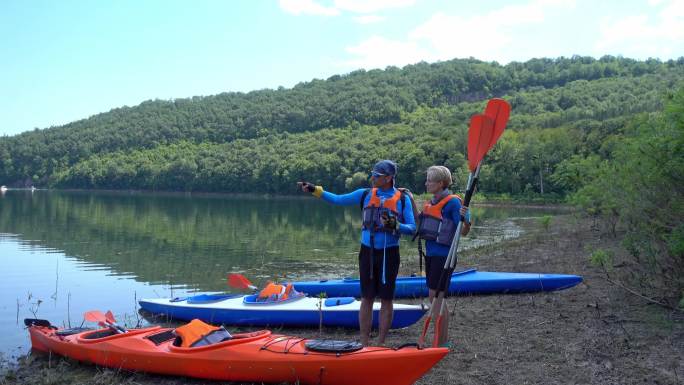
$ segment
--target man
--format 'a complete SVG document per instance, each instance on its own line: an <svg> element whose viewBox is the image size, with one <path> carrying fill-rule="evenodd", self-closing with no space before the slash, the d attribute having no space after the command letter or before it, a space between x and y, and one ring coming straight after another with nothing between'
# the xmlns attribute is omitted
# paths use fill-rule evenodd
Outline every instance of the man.
<svg viewBox="0 0 684 385"><path fill-rule="evenodd" d="M374 166L371 175L372 189L360 189L347 194L339 195L324 191L321 186L316 186L308 182L297 182L302 190L333 204L342 205L361 205L363 219L359 257L359 270L362 296L359 317L361 343L367 347L372 324L373 304L375 298L379 297L381 301L378 342L379 345L384 345L387 333L392 323L394 290L400 262L399 243L400 234L412 235L416 229L411 202L395 186L397 167L393 161L383 159Z"/></svg>

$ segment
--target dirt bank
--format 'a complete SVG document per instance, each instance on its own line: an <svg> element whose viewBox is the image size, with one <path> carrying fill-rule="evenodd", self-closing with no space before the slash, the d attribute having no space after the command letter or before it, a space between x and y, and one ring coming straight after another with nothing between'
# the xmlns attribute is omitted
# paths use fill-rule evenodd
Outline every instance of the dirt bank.
<svg viewBox="0 0 684 385"><path fill-rule="evenodd" d="M554 217L548 230L543 228L538 219L528 219L520 223L529 231L521 238L488 248L473 251L462 257L461 267L477 267L483 270L572 273L582 275L586 281L577 287L557 293L525 295L475 296L449 299L449 308L452 313L450 335L453 345L452 353L417 383L426 384L684 384L684 314L666 310L607 282L601 270L591 265L588 258L592 251L599 249L614 250L617 263L625 251L620 248L618 240L590 229L589 223L569 215ZM22 360L18 368L6 374L0 383L7 384L189 384L214 384L218 383L114 371L43 356L28 356ZM421 324L410 328L392 332L389 343L395 345L416 340ZM342 330L324 330L327 338L356 338L356 333ZM288 329L287 333L317 338L319 331ZM407 272L414 268L408 258L402 269ZM613 274L619 278L620 268L616 267Z"/></svg>

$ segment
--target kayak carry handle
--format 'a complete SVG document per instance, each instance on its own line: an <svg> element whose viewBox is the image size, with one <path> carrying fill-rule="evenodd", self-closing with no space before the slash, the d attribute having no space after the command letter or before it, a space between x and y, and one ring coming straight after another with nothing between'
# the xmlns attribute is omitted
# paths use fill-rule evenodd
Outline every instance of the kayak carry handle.
<svg viewBox="0 0 684 385"><path fill-rule="evenodd" d="M400 350L407 347L415 347L419 350L420 350L424 349L417 343L405 343L395 348L392 349L396 351L399 350Z"/></svg>
<svg viewBox="0 0 684 385"><path fill-rule="evenodd" d="M57 329L57 327L52 326L49 321L44 319L27 318L25 319L24 320L24 325L27 327L36 326L43 327L47 327L55 329Z"/></svg>

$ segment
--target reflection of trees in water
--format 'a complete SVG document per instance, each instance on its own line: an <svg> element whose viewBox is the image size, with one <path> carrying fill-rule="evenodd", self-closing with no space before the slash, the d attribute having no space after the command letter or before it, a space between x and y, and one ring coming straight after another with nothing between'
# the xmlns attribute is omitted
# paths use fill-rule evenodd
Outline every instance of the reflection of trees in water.
<svg viewBox="0 0 684 385"><path fill-rule="evenodd" d="M217 196L201 196L74 192L42 192L37 194L7 194L0 204L0 232L19 234L22 239L35 241L42 246L62 250L67 254L90 263L106 265L116 274L131 274L142 282L184 284L200 290L225 290L225 273L232 271L245 271L258 282L278 276L293 279L355 275L360 223L358 206L342 208L329 205L314 199ZM531 215L529 211L522 214L490 207L479 207L472 210L477 224L486 225L492 219ZM404 241L401 253L409 259L416 255L415 244ZM473 241L482 242L488 235L479 229L472 234Z"/></svg>
<svg viewBox="0 0 684 385"><path fill-rule="evenodd" d="M315 270L316 260L343 259L348 264L354 262L347 251L356 249L358 234L350 220L353 214L311 199L270 199L219 197L189 197L178 195L79 193L52 192L33 195L13 195L4 200L0 216L0 231L15 233L26 239L40 240L41 245L62 250L68 255L90 262L109 266L118 274L132 273L140 280L148 282L172 282L205 289L225 289L222 279L227 271L271 269L281 274L288 270L288 264L294 261L305 263L308 270Z"/></svg>

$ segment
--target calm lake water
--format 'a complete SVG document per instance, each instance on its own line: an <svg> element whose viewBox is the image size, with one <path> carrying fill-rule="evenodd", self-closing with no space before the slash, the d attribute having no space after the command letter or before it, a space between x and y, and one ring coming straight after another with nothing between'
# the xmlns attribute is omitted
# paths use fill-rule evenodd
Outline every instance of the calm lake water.
<svg viewBox="0 0 684 385"><path fill-rule="evenodd" d="M197 292L218 292L231 290L225 285L227 272L240 272L259 285L267 280L335 278L357 275L357 257L360 228L359 208L332 206L311 197L248 197L242 196L96 192L29 191L11 190L0 196L0 301L0 352L4 362L11 362L29 350L30 342L22 322L24 318L34 317L47 319L58 325L80 326L83 312L96 309L113 311L120 321L133 326L140 320L137 311L136 298L177 296ZM474 207L473 214L475 225L470 235L461 242L463 248L519 235L519 230L511 218L545 215L547 211L528 209ZM402 261L416 261L416 246L408 237L402 246Z"/></svg>

